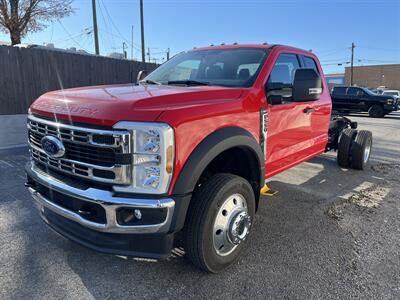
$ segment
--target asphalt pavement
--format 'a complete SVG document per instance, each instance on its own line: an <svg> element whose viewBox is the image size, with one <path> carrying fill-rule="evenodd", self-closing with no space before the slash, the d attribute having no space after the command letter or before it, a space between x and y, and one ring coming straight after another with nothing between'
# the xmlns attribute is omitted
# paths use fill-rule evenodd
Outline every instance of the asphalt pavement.
<svg viewBox="0 0 400 300"><path fill-rule="evenodd" d="M370 164L365 171L348 170L338 167L335 153L324 154L270 179L270 187L280 192L272 197L263 198L254 224L250 242L239 261L225 272L215 275L206 274L193 267L179 249L169 260L154 262L130 260L94 252L67 240L56 234L41 221L31 199L23 185L25 180L23 168L28 158L27 149L0 150L0 299L66 299L145 298L149 299L192 298L323 299L400 299L400 113L394 113L381 119L373 119L364 115L350 116L353 120L359 122L359 128L373 131L374 144Z"/></svg>

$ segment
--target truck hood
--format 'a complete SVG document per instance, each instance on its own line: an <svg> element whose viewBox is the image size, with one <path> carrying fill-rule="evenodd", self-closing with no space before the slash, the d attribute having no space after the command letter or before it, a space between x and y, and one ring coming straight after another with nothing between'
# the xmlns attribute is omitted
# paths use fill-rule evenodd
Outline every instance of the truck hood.
<svg viewBox="0 0 400 300"><path fill-rule="evenodd" d="M123 85L97 86L92 87L78 88L56 91L47 93L37 99L31 106L31 112L37 115L80 123L88 123L96 125L108 126L112 126L120 121L155 121L161 113L167 110L174 110L197 106L206 106L232 100L238 98L242 93L242 89L211 86L202 86L190 87L184 86L150 85L143 86L139 85L125 84Z"/></svg>
<svg viewBox="0 0 400 300"><path fill-rule="evenodd" d="M373 95L372 94L371 99L375 100L379 100L384 101L388 99L396 99L396 96L390 95Z"/></svg>

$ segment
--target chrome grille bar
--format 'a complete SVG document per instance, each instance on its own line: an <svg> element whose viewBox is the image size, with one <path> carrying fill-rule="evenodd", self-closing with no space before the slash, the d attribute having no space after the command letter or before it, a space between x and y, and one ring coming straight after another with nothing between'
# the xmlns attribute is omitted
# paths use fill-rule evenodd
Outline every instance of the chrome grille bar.
<svg viewBox="0 0 400 300"><path fill-rule="evenodd" d="M34 116L29 116L27 127L31 131L41 135L53 135L58 137L63 141L73 141L74 143L88 145L93 145L101 147L110 147L117 148L122 147L122 153L130 153L130 145L129 132L127 131L103 130L79 127L38 118ZM107 137L114 142L110 143L102 143L96 142L96 139L102 138Z"/></svg>
<svg viewBox="0 0 400 300"><path fill-rule="evenodd" d="M33 116L28 116L28 122L29 142L31 155L32 159L45 167L78 177L87 179L98 182L122 185L126 185L131 183L132 173L132 164L122 164L114 162L117 155L129 155L131 148L129 132L125 131L102 130L73 126L41 119ZM70 148L72 151L68 157L56 158L52 158L42 149L41 138L48 135L56 136L65 143L72 146L76 145L77 149Z"/></svg>

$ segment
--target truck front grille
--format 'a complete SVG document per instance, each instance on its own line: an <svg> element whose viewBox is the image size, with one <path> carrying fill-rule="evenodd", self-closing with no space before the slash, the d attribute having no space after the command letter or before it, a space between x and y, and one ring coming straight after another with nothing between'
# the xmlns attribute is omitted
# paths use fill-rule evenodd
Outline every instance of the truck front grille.
<svg viewBox="0 0 400 300"><path fill-rule="evenodd" d="M124 184L130 184L131 180L131 150L129 132L123 131L102 130L68 125L39 118L33 116L29 116L28 121L28 137L32 159L43 166L51 168L61 172L103 183ZM42 147L41 142L44 136L53 136L58 138L63 143L65 150L64 156L60 158L54 158L47 154Z"/></svg>

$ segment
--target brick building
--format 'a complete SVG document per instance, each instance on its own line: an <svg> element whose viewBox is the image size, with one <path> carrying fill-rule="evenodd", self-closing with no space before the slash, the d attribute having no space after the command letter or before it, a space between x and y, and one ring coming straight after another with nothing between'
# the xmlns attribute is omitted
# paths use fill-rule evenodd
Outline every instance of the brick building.
<svg viewBox="0 0 400 300"><path fill-rule="evenodd" d="M335 74L325 74L326 81L330 90L335 86L341 86L345 85L345 75L342 73L337 73Z"/></svg>
<svg viewBox="0 0 400 300"><path fill-rule="evenodd" d="M376 88L380 86L384 86L390 89L395 89L400 90L400 64L389 64L385 65L380 65L358 66L354 67L353 76L353 84L359 86L363 86L371 88ZM345 84L350 85L351 67L345 67Z"/></svg>

